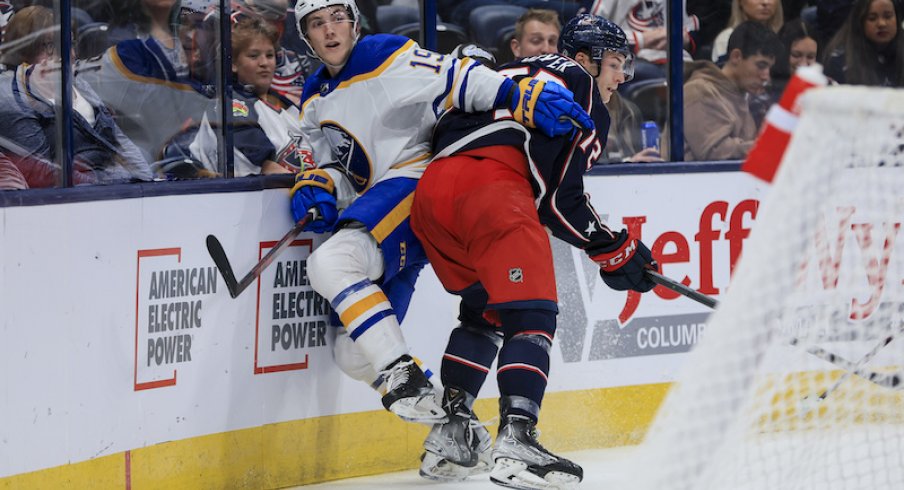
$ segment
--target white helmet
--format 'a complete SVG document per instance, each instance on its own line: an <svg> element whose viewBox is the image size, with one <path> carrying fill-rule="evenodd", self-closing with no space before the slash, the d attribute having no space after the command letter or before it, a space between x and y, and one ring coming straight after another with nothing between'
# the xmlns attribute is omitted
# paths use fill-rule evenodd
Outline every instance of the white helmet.
<svg viewBox="0 0 904 490"><path fill-rule="evenodd" d="M299 0L295 6L295 19L297 24L298 32L304 40L306 36L303 28L305 16L311 13L330 6L344 6L348 9L357 30L360 18L360 14L357 6L354 0Z"/></svg>

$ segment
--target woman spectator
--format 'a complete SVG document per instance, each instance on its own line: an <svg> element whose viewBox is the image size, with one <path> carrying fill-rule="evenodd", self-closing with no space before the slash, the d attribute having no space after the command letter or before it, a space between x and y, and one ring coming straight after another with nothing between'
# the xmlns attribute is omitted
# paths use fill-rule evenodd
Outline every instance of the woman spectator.
<svg viewBox="0 0 904 490"><path fill-rule="evenodd" d="M764 24L774 32L778 33L784 22L782 3L778 0L732 0L732 12L727 27L719 33L713 44L712 55L712 60L720 65L726 55L728 40L734 28L741 23L747 21L754 21Z"/></svg>
<svg viewBox="0 0 904 490"><path fill-rule="evenodd" d="M770 91L775 101L781 95L792 74L801 66L809 66L816 63L819 47L814 28L799 18L787 22L779 32L779 36L785 49L785 56L778 59L773 67Z"/></svg>
<svg viewBox="0 0 904 490"><path fill-rule="evenodd" d="M216 105L216 87L205 81L193 78L190 68L192 55L179 39L179 2L175 0L127 0L120 3L131 7L127 12L120 12L116 37L125 32L125 39L108 49L101 57L80 62L78 69L79 76L84 77L116 115L117 123L142 151L147 161L155 161L161 158L163 148L182 129L200 121L206 110ZM211 2L190 2L201 6ZM198 60L194 65L201 66L204 60Z"/></svg>
<svg viewBox="0 0 904 490"><path fill-rule="evenodd" d="M3 147L17 147L16 155L25 161L40 162L44 165L59 160L56 151L58 138L55 106L60 90L59 26L55 25L53 12L45 7L31 6L18 11L12 18L8 26L2 63L15 68L0 75L0 133L3 137ZM150 180L152 176L149 166L138 149L122 132L96 93L85 83L76 76L72 89L73 160L76 171L75 183L94 182L105 183L135 180Z"/></svg>
<svg viewBox="0 0 904 490"><path fill-rule="evenodd" d="M836 82L850 84L895 87L904 87L904 37L901 33L902 8L901 3L890 0L857 0L854 4L848 19L826 48L825 74Z"/></svg>
<svg viewBox="0 0 904 490"><path fill-rule="evenodd" d="M598 163L647 162L662 162L663 160L655 147L644 148L640 129L643 123L643 114L637 105L623 97L618 92L614 92L609 101L605 103L610 115L610 125L606 145Z"/></svg>

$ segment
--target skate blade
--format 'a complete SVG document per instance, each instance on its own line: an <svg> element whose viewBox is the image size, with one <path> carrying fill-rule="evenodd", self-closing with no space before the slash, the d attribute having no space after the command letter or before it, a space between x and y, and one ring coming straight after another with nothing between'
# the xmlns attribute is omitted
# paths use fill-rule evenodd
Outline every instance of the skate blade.
<svg viewBox="0 0 904 490"><path fill-rule="evenodd" d="M577 488L580 480L577 476L556 471L552 471L541 477L529 471L527 463L507 458L497 458L489 480L498 485L523 490L569 490Z"/></svg>
<svg viewBox="0 0 904 490"><path fill-rule="evenodd" d="M419 470L419 475L424 478L436 481L462 481L472 476L488 473L492 469L490 465L480 461L474 467L465 467L454 463L436 454L427 451L422 456L422 463Z"/></svg>
<svg viewBox="0 0 904 490"><path fill-rule="evenodd" d="M389 406L389 411L393 413L405 421L430 425L448 422L449 418L445 411L437 404L433 395L422 396L403 398L397 400Z"/></svg>

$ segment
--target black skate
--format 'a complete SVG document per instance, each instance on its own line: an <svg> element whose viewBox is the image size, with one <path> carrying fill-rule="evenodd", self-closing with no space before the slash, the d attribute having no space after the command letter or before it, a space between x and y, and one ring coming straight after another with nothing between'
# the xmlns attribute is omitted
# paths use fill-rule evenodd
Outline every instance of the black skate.
<svg viewBox="0 0 904 490"><path fill-rule="evenodd" d="M382 398L382 402L385 408L406 421L428 424L442 423L448 421L447 415L437 402L437 393L433 386L420 368L409 355L403 355L381 373L386 383L386 393Z"/></svg>
<svg viewBox="0 0 904 490"><path fill-rule="evenodd" d="M505 415L493 451L493 457L495 464L490 476L491 481L499 485L523 490L546 489L573 489L583 479L583 471L580 466L567 459L555 455L546 450L537 440L537 433L534 420L520 415Z"/></svg>
<svg viewBox="0 0 904 490"><path fill-rule="evenodd" d="M462 390L452 387L447 387L443 399L443 407L450 417L448 422L434 425L424 442L425 452L422 456L422 462L419 473L424 478L443 481L460 481L470 476L488 472L493 465L491 456L492 440L489 433L469 408L474 398Z"/></svg>

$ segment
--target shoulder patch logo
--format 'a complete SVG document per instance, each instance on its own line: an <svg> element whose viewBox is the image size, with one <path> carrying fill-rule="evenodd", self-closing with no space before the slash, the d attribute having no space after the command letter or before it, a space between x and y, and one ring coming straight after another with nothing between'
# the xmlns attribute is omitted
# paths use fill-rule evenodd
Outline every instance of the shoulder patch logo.
<svg viewBox="0 0 904 490"><path fill-rule="evenodd" d="M249 109L247 105L243 100L233 99L232 104L232 108L233 116L242 117L248 117L249 113Z"/></svg>
<svg viewBox="0 0 904 490"><path fill-rule="evenodd" d="M521 268L513 268L509 270L509 281L513 283L523 283L523 272Z"/></svg>

